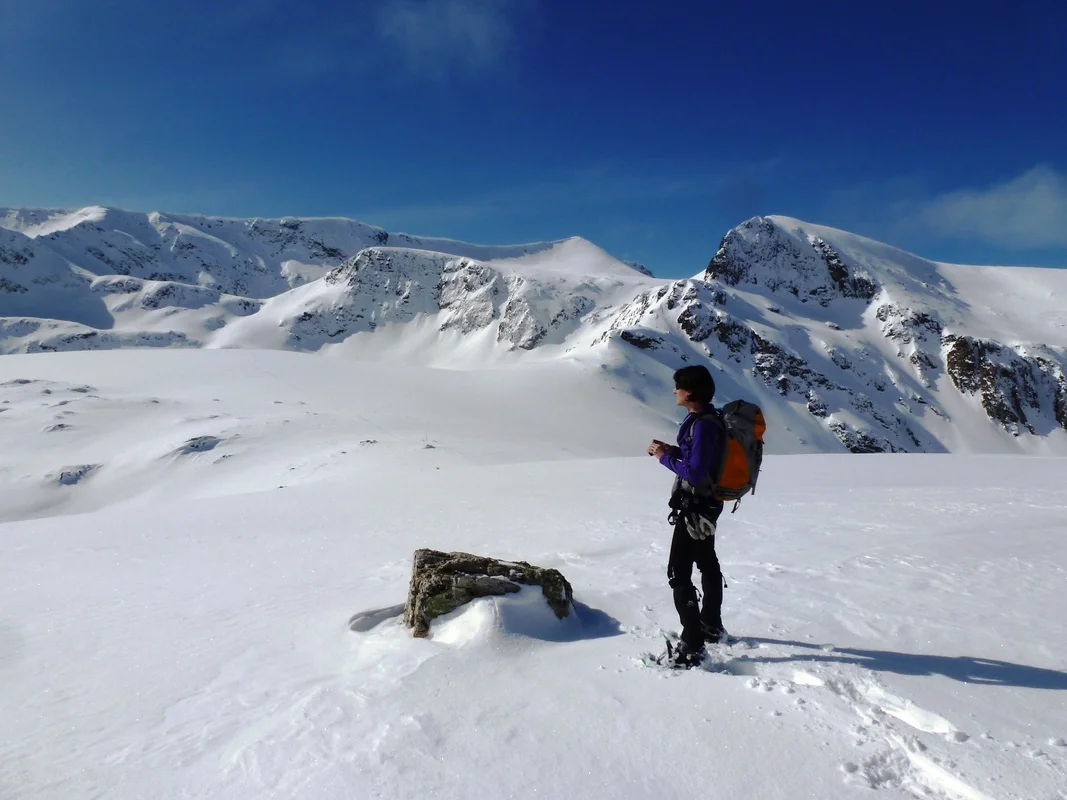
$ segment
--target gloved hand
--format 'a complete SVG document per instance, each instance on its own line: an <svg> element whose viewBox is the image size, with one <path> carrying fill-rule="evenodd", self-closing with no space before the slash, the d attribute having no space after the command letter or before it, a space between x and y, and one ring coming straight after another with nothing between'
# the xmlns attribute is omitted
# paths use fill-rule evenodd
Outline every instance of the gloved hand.
<svg viewBox="0 0 1067 800"><path fill-rule="evenodd" d="M708 518L695 514L691 514L686 516L686 529L692 539L699 540L704 540L715 535L716 529L715 523Z"/></svg>

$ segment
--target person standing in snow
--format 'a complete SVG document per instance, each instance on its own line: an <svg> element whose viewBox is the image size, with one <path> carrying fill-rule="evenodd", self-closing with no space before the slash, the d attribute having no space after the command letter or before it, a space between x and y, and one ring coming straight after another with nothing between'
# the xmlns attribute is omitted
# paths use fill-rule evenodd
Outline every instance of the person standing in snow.
<svg viewBox="0 0 1067 800"><path fill-rule="evenodd" d="M676 403L689 411L680 427L676 446L654 439L647 451L676 476L671 498L672 519L674 529L667 569L667 574L682 628L681 641L675 649L668 648L667 661L671 667L688 669L700 663L705 653L705 643L718 643L726 637L721 617L723 579L715 548L716 523L723 509L723 501L716 499L706 490L721 461L724 436L712 402L716 389L714 379L706 367L698 365L681 368L674 375ZM701 608L692 578L694 564L700 570L704 604Z"/></svg>

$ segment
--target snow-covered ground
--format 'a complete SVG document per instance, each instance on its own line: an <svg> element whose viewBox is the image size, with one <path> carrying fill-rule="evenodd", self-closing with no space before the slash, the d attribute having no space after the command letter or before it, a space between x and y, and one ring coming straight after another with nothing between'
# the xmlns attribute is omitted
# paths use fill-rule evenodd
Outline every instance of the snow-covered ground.
<svg viewBox="0 0 1067 800"><path fill-rule="evenodd" d="M0 358L0 756L0 798L470 798L854 798L1067 799L1067 459L938 455L778 455L767 458L758 493L720 524L718 548L727 579L724 621L744 641L716 653L708 670L672 673L640 665L640 653L661 648L660 631L677 626L665 573L669 474L643 453L649 438L671 436L673 420L568 360L465 372L279 352L178 350L49 354ZM417 547L464 550L559 568L574 586L577 616L560 623L530 597L478 601L436 625L430 640L414 640L395 622Z"/></svg>

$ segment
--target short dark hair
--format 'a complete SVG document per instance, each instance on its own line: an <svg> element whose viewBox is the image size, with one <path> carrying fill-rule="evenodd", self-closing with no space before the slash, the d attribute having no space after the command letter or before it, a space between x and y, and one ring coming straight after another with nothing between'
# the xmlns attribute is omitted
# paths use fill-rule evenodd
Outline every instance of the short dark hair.
<svg viewBox="0 0 1067 800"><path fill-rule="evenodd" d="M674 373L675 388L687 391L692 401L708 405L712 402L716 389L715 381L707 368L702 365L696 365L681 368Z"/></svg>

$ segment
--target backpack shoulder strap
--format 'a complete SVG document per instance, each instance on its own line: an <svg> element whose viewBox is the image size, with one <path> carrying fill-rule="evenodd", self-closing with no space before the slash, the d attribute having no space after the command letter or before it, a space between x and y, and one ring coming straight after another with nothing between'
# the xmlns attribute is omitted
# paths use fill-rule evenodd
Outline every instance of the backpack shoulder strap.
<svg viewBox="0 0 1067 800"><path fill-rule="evenodd" d="M695 416L687 430L686 435L687 441L691 443L693 436L693 427L698 421L707 420L716 424L719 430L720 436L719 446L720 450L718 458L709 473L707 481L710 485L717 485L721 479L725 464L727 453L726 441L728 434L725 420L721 411L713 406L709 407Z"/></svg>
<svg viewBox="0 0 1067 800"><path fill-rule="evenodd" d="M718 485L721 480L725 466L728 452L728 428L723 413L718 409L711 407L710 411L702 416L713 421L718 425L720 435L719 442L719 455L715 466L710 474L713 478L714 485Z"/></svg>
<svg viewBox="0 0 1067 800"><path fill-rule="evenodd" d="M725 423L721 412L713 407L710 407L694 415L693 418L686 430L685 436L687 441L691 442L693 437L693 428L697 422L704 420L710 420L716 422L720 428L725 428Z"/></svg>

